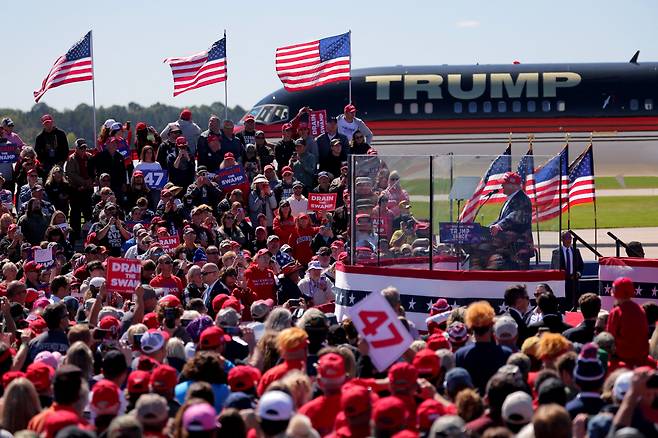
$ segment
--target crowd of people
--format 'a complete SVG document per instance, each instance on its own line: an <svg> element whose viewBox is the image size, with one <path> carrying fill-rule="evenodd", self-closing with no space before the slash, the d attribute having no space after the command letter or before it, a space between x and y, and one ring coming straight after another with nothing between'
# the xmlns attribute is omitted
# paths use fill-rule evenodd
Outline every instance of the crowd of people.
<svg viewBox="0 0 658 438"><path fill-rule="evenodd" d="M43 130L30 146L21 139L11 119L1 120L0 145L16 162L0 162L0 270L0 309L3 330L0 336L0 437L182 437L221 436L240 438L391 437L647 437L658 435L658 335L655 331L658 305L633 303L634 287L628 278L617 279L612 290L618 305L606 313L597 294L583 294L577 302L584 321L574 328L565 323L552 291L545 284L536 291L534 308L525 285L511 285L505 293L506 313L497 316L488 302L456 307L439 298L428 312L427 329L419 331L406 316L398 291L390 287L381 292L415 339L407 351L388 368L380 371L371 362L368 345L349 318L335 319L335 263L346 260L351 246L359 263L380 255L407 256L428 254L431 243L430 226L412 215L409 194L402 188L398 172L389 169L370 145L373 134L349 104L341 116L328 118L325 134L311 137L304 107L282 130L281 140L272 145L249 115L238 134L232 121L211 116L204 132L186 109L160 132L146 124L105 120L94 143L78 138L72 146L51 115L42 116ZM106 280L108 256L141 261L140 285L128 294L112 290ZM308 211L308 193L337 193L334 211ZM351 221L347 159L357 154L353 189L355 219ZM246 176L233 186L222 185L220 174L227 169ZM149 182L152 173L166 171L167 179L160 189ZM173 236L179 245L167 245Z"/></svg>

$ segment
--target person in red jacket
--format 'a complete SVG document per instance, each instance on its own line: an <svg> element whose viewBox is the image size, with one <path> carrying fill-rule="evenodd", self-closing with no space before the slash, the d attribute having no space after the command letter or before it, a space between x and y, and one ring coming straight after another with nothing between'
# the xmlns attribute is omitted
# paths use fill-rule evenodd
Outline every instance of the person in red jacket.
<svg viewBox="0 0 658 438"><path fill-rule="evenodd" d="M635 289L632 279L625 277L619 277L613 283L612 295L616 300L616 305L610 312L608 319L606 330L614 336L615 342L615 354L617 358L625 362L629 367L640 366L646 363L649 350L648 343L648 324L644 308L631 300L635 295Z"/></svg>
<svg viewBox="0 0 658 438"><path fill-rule="evenodd" d="M179 298L180 298L184 288L181 279L173 275L173 259L168 255L163 255L158 258L158 263L157 267L160 273L152 279L149 284L151 287L164 289L164 295L172 294Z"/></svg>
<svg viewBox="0 0 658 438"><path fill-rule="evenodd" d="M276 300L276 285L275 274L269 267L271 256L267 249L262 249L257 252L255 259L256 264L253 264L245 271L244 276L248 287L257 295L258 299L266 300L269 299Z"/></svg>
<svg viewBox="0 0 658 438"><path fill-rule="evenodd" d="M354 384L349 380L341 389L341 412L337 415L333 433L327 436L330 438L365 438L371 436L371 432L370 421L372 413L372 408L378 399L375 393L370 391L367 387Z"/></svg>
<svg viewBox="0 0 658 438"><path fill-rule="evenodd" d="M341 410L341 387L346 379L346 374L344 361L343 357L336 353L329 353L323 355L319 358L317 367L318 375L317 381L318 385L323 391L323 395L308 402L299 409L299 413L307 416L311 421L313 428L317 430L322 437L333 431L335 418Z"/></svg>
<svg viewBox="0 0 658 438"><path fill-rule="evenodd" d="M265 372L259 382L257 390L258 395L261 396L272 382L280 379L293 369L304 370L306 366L307 353L308 349L308 335L304 330L296 327L292 327L284 330L279 333L276 340L277 348L283 361L282 363L271 368Z"/></svg>
<svg viewBox="0 0 658 438"><path fill-rule="evenodd" d="M311 242L318 230L318 228L312 226L309 216L305 213L300 213L296 219L296 223L294 231L292 232L288 241L289 246L292 248L294 258L301 264L306 265L310 262L314 254L311 246Z"/></svg>
<svg viewBox="0 0 658 438"><path fill-rule="evenodd" d="M284 199L280 203L277 213L273 221L273 229L275 234L280 238L282 242L287 243L291 234L295 229L295 219L292 215L289 201Z"/></svg>

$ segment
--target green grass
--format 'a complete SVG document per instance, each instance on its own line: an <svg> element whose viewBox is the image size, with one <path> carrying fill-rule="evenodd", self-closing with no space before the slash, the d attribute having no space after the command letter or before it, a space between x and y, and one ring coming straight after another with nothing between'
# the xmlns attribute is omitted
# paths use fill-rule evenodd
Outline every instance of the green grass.
<svg viewBox="0 0 658 438"><path fill-rule="evenodd" d="M658 177L650 176L630 176L623 178L624 186L620 185L615 177L596 177L596 188L601 190L606 189L617 189L654 188L658 188ZM418 195L429 196L429 179L416 179L406 180L402 177L402 185L404 189L408 191L410 195ZM443 178L434 178L434 192L437 194L446 194L450 192L450 186L449 179Z"/></svg>
<svg viewBox="0 0 658 438"><path fill-rule="evenodd" d="M604 197L597 199L598 227L603 228L648 227L658 227L658 197L639 197ZM571 208L571 229L587 229L594 228L593 204L586 204ZM489 224L497 218L502 204L484 205L478 215L477 222L484 224ZM449 201L438 201L434 203L435 223L449 221ZM429 216L429 202L422 202L414 201L412 205L412 212L416 218L428 220ZM560 221L556 218L540 224L540 231L558 231ZM566 229L568 220L566 212L562 217L563 223L561 228ZM456 203L454 203L453 221L458 214Z"/></svg>

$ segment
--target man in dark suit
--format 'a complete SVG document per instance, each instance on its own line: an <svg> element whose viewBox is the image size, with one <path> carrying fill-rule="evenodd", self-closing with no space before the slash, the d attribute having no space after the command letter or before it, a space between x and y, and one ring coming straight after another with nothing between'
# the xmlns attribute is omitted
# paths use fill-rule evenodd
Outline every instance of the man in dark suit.
<svg viewBox="0 0 658 438"><path fill-rule="evenodd" d="M569 341L584 344L592 342L595 334L595 326L598 315L601 308L601 301L599 296L593 293L585 293L579 298L578 302L580 311L584 319L579 325L563 332L563 334Z"/></svg>
<svg viewBox="0 0 658 438"><path fill-rule="evenodd" d="M580 251L576 248L572 246L572 234L568 231L563 231L561 235L561 246L552 252L551 269L558 269L565 272L565 284L566 308L571 309L575 308L579 297L578 281L582 274L584 267L584 263Z"/></svg>
<svg viewBox="0 0 658 438"><path fill-rule="evenodd" d="M527 324L525 318L529 308L530 300L526 286L523 284L517 284L506 288L504 295L504 303L507 308L506 314L512 317L517 324L518 328L517 345L520 347L528 336Z"/></svg>
<svg viewBox="0 0 658 438"><path fill-rule="evenodd" d="M337 121L336 117L328 117L327 120L325 132L315 139L318 149L318 162L322 162L330 153L332 139L339 139L341 143L343 153L347 153L349 150L349 139L344 135L337 132Z"/></svg>
<svg viewBox="0 0 658 438"><path fill-rule="evenodd" d="M502 186L503 192L508 198L501 209L498 219L490 225L491 234L494 238L494 245L502 255L508 259L510 269L529 269L529 260L533 255L532 220L532 208L531 201L521 188L521 178L517 173L507 172L503 177Z"/></svg>

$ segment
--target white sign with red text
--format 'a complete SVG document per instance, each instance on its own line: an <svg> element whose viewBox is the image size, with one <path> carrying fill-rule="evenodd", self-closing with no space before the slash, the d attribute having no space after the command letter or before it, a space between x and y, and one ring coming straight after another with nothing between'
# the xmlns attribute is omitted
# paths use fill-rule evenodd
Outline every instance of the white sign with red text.
<svg viewBox="0 0 658 438"><path fill-rule="evenodd" d="M141 260L108 257L107 264L106 278L108 291L117 292L121 294L132 294L137 286L141 284Z"/></svg>
<svg viewBox="0 0 658 438"><path fill-rule="evenodd" d="M349 314L358 332L369 345L369 356L372 362L380 372L384 371L400 357L409 347L413 341L413 337L404 326L386 299L379 293L372 293L349 309Z"/></svg>

